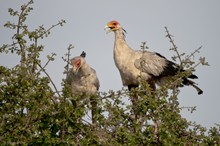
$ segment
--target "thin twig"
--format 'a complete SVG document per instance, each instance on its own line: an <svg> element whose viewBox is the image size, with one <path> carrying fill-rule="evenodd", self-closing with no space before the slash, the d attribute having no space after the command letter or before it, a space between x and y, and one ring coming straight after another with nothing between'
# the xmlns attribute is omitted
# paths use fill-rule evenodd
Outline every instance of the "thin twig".
<svg viewBox="0 0 220 146"><path fill-rule="evenodd" d="M175 44L173 38L172 40L172 36L169 32L167 27L165 27L167 35L165 36L169 38L169 40L172 45L174 50L177 54L177 56L180 62L180 66L182 67L182 60L180 55L178 51L177 50L177 46Z"/></svg>
<svg viewBox="0 0 220 146"><path fill-rule="evenodd" d="M194 69L202 63L200 62L199 62L192 67Z"/></svg>
<svg viewBox="0 0 220 146"><path fill-rule="evenodd" d="M199 52L199 50L203 47L201 46L192 53L188 56L187 55L186 60L192 58L190 57L194 56L195 53Z"/></svg>
<svg viewBox="0 0 220 146"><path fill-rule="evenodd" d="M68 72L69 71L69 67L70 55L70 50L73 48L75 48L70 44L68 48L66 49L68 49L67 58L67 63L66 67L67 65L66 71ZM69 74L66 74L66 80L68 75Z"/></svg>
<svg viewBox="0 0 220 146"><path fill-rule="evenodd" d="M89 125L93 127L95 126L93 125L87 121L83 119L81 120L83 121ZM90 118L91 118L91 117L90 116Z"/></svg>
<svg viewBox="0 0 220 146"><path fill-rule="evenodd" d="M182 106L184 107L180 107L180 109L195 109L196 107L197 106L192 107L188 107Z"/></svg>
<svg viewBox="0 0 220 146"><path fill-rule="evenodd" d="M36 68L37 56L37 38L35 38L34 46L33 59L34 59L32 69L32 73L35 73Z"/></svg>
<svg viewBox="0 0 220 146"><path fill-rule="evenodd" d="M25 6L21 8L21 13L19 14L17 28L17 34L16 32L17 37L16 38L20 47L21 53L21 66L24 66L23 62L25 59L25 52L23 47L24 47L21 42L20 39L19 37L18 39L19 33L20 35L20 30L22 17L24 17L23 14L28 6L32 3L34 2L32 0L30 1L25 5L23 5Z"/></svg>
<svg viewBox="0 0 220 146"><path fill-rule="evenodd" d="M52 80L50 76L45 70L39 63L37 63L38 65L46 75L49 79L55 90L59 97L61 98L61 95L60 95L58 90L57 90L56 86Z"/></svg>
<svg viewBox="0 0 220 146"><path fill-rule="evenodd" d="M45 64L36 74L40 73L43 69L44 71L47 65L48 65L51 60L52 59L48 59L48 60ZM55 53L54 55L53 53L51 57L55 56Z"/></svg>
<svg viewBox="0 0 220 146"><path fill-rule="evenodd" d="M50 33L50 29L51 30L55 27L62 24L63 23L65 23L65 20L60 21L62 22L58 22L58 23L53 25L45 31L45 32L38 36L38 38L39 38L48 33L49 31Z"/></svg>

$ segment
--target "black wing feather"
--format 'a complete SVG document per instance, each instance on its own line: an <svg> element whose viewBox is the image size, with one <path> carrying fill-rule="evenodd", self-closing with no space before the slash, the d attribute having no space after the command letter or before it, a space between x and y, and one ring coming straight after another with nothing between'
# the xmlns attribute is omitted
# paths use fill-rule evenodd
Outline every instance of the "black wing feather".
<svg viewBox="0 0 220 146"><path fill-rule="evenodd" d="M159 76L161 77L168 76L172 76L176 75L178 71L182 72L186 71L184 69L180 69L180 66L173 62L168 60L163 56L160 54L155 52L155 54L165 59L167 64L163 71ZM190 74L192 75L188 76L188 78L195 79L199 78L195 75L194 74Z"/></svg>

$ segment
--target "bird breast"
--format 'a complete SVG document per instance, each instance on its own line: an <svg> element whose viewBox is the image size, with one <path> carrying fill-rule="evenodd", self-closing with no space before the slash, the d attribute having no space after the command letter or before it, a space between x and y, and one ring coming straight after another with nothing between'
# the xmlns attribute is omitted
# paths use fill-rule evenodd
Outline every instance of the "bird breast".
<svg viewBox="0 0 220 146"><path fill-rule="evenodd" d="M71 85L72 93L77 94L82 94L91 95L96 93L98 89L97 88L93 83L94 77L91 75L86 75L88 76L83 76L75 78Z"/></svg>
<svg viewBox="0 0 220 146"><path fill-rule="evenodd" d="M123 49L119 48L119 50L116 45L115 48L116 46L114 53L114 57L115 63L120 73L122 80L124 86L131 85L131 84L136 85L138 85L140 81L140 79L148 80L150 77L149 75L145 73L140 71L140 70L136 68L134 64L136 59L137 59L142 56L140 56L133 51L127 51L129 50L120 51Z"/></svg>
<svg viewBox="0 0 220 146"><path fill-rule="evenodd" d="M76 74L74 74L71 85L72 93L75 94L82 94L91 95L96 94L97 90L98 92L99 85L99 81L96 75L96 74L95 70L89 67L88 65L84 64L79 70Z"/></svg>

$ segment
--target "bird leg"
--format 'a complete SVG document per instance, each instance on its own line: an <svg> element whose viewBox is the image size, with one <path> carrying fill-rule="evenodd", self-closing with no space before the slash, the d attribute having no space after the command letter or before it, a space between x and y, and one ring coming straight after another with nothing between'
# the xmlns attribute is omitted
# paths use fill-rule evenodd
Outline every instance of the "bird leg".
<svg viewBox="0 0 220 146"><path fill-rule="evenodd" d="M139 86L137 85L128 85L128 88L130 92L131 90L130 96L132 104L133 112L134 110L135 119L137 119L137 114L138 114L137 110L137 106L138 96L137 92L135 92L135 89Z"/></svg>
<svg viewBox="0 0 220 146"><path fill-rule="evenodd" d="M90 98L91 109L92 121L93 124L96 124L97 120L98 111L97 104L97 100L95 95L92 95Z"/></svg>
<svg viewBox="0 0 220 146"><path fill-rule="evenodd" d="M135 134L138 130L135 125L135 123L137 123L139 116L138 107L137 103L138 105L137 101L138 103L138 94L135 89L139 86L131 85L129 87L128 85L129 92L130 90L130 96L129 94L132 104L133 114L130 115L130 118L134 124L133 125L132 129L131 129Z"/></svg>
<svg viewBox="0 0 220 146"><path fill-rule="evenodd" d="M148 82L150 89L150 95L153 95L157 93L155 93L156 89L156 86L154 80L149 80Z"/></svg>
<svg viewBox="0 0 220 146"><path fill-rule="evenodd" d="M128 88L130 92L130 96L132 104L133 114L129 117L133 120L132 121L134 124L134 127L132 127L132 131L135 133L141 129L137 129L137 127L135 125L138 121L139 117L138 104L137 106L138 102L138 94L136 90L134 89L137 89L138 85L129 85Z"/></svg>

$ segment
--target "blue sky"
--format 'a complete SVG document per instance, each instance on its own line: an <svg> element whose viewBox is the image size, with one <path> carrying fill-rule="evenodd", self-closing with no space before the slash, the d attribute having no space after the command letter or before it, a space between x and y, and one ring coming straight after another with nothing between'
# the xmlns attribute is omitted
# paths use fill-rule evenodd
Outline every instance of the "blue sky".
<svg viewBox="0 0 220 146"><path fill-rule="evenodd" d="M119 1L117 0L106 1L96 0L91 1L79 0L65 0L61 1L55 0L45 0L43 1L35 1L32 6L34 9L30 14L27 20L28 27L32 30L43 24L47 28L63 19L67 22L63 27L58 27L54 29L49 37L39 42L45 46L45 50L41 56L42 62L46 62L46 55L53 53L57 54L55 61L48 65L47 72L49 73L59 89L61 89L60 81L65 77L63 74L65 64L61 58L66 52L69 44L72 44L76 47L71 51L72 57L79 55L84 50L87 54L87 61L96 71L100 81L100 91L119 90L122 88L122 84L119 73L113 61L113 49L114 33L107 34L104 30L106 23L112 20L118 20L127 32L126 38L127 42L132 48L136 50L140 49L141 42L146 41L151 51L157 52L169 59L176 53L169 51L171 45L166 37L164 26L167 26L171 34L175 36L174 40L180 52L191 53L202 45L202 49L195 59L196 61L200 56L205 57L211 66L199 66L196 71L199 79L195 80L204 91L203 95L198 96L195 90L189 87L181 88L180 103L183 106L196 106L197 110L193 115L186 111L182 110L182 115L188 119L208 127L212 126L216 123L220 124L220 118L219 114L220 108L220 99L218 91L220 79L219 80L220 68L218 59L220 51L219 47L220 37L220 1L216 0L209 1L203 0L186 0L182 1L170 0L160 0L156 1L150 0L138 0L140 1L124 0ZM28 1L1 0L0 3L0 46L4 43L11 43L11 37L14 32L3 27L4 23L8 21L16 22L17 19L10 17L7 11L9 7L19 10L20 5ZM0 54L0 65L11 67L17 63L18 59L15 55L7 54Z"/></svg>

